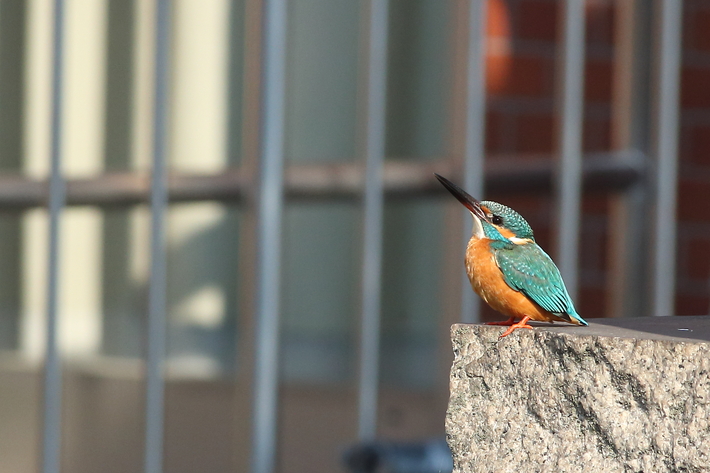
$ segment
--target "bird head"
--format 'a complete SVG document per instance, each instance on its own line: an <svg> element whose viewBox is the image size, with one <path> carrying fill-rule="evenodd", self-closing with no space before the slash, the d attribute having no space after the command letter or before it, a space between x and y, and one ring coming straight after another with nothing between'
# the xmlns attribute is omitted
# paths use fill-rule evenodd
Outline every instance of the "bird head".
<svg viewBox="0 0 710 473"><path fill-rule="evenodd" d="M474 219L474 235L480 237L484 236L491 239L503 239L519 244L535 241L532 229L525 219L512 209L500 203L489 201L478 201L462 189L447 179L435 173L437 178L451 194L459 200L471 213Z"/></svg>

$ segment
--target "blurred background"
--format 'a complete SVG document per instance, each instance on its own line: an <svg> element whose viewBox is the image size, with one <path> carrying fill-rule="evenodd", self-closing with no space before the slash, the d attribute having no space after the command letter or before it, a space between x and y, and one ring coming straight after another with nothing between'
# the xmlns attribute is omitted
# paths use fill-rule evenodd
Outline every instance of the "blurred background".
<svg viewBox="0 0 710 473"><path fill-rule="evenodd" d="M164 437L164 472L256 471L257 456L281 473L345 471L342 454L359 440L416 441L443 437L451 352L448 334L451 323L501 318L470 299L461 261L471 217L431 176L435 171L466 187L476 196L499 201L519 211L531 223L538 241L560 263L583 318L708 314L710 297L710 0L685 0L675 26L664 1L618 0L557 1L553 0L391 0L378 11L379 0L293 0L286 2L285 63L283 106L283 168L262 166L265 115L264 40L275 26L264 12L266 0L177 0L170 2L167 137L170 206L165 209L167 277ZM61 472L143 472L145 449L147 325L151 253L150 179L153 156L156 36L156 4L149 0L68 0L64 2L60 158L67 191L58 238L58 350L61 360ZM47 209L47 181L50 175L54 2L50 0L0 0L0 347L0 472L33 473L43 469L43 398L60 394L43 388L47 333L50 218ZM260 247L260 223L271 217L258 210L265 174L284 174L278 245ZM373 94L372 17L383 11L385 57L381 103L367 101ZM381 271L362 271L366 224L379 233ZM261 345L262 299L277 299L275 346ZM264 251L276 251L279 287L259 287ZM379 165L369 146L381 104L384 138ZM258 379L275 380L273 406L254 385ZM272 370L255 369L266 348L277 354ZM384 197L381 220L363 196ZM580 6L581 29L565 21L574 4ZM384 169L368 188L365 163L372 158L373 170ZM259 407L276 415L270 426L253 413ZM362 356L366 340L375 343L375 357ZM377 403L366 405L368 376ZM575 63L583 87L574 93ZM565 166L558 157L563 148L573 160ZM360 323L370 315L376 324L363 329Z"/></svg>

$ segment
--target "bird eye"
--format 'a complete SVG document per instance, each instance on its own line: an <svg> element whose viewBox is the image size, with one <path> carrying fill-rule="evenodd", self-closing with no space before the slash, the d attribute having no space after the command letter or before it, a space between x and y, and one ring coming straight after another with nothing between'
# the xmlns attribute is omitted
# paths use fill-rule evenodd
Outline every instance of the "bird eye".
<svg viewBox="0 0 710 473"><path fill-rule="evenodd" d="M491 219L491 220L493 224L498 225L502 224L503 220L500 216L496 215L493 215Z"/></svg>

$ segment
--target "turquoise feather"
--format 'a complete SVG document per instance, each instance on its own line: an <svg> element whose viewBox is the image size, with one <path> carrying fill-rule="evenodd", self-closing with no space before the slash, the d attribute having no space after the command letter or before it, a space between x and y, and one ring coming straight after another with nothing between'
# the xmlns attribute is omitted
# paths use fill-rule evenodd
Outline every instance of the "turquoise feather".
<svg viewBox="0 0 710 473"><path fill-rule="evenodd" d="M502 219L501 225L515 234L518 238L535 240L532 228L523 217L511 208L499 203L491 201L481 201L480 205L488 209L491 211L491 217L494 215Z"/></svg>
<svg viewBox="0 0 710 473"><path fill-rule="evenodd" d="M511 243L505 239L494 239L491 244L497 266L501 269L506 283L515 290L523 293L544 309L565 320L572 322L572 319L583 325L588 325L586 321L577 313L558 269L550 257L534 242L521 245Z"/></svg>

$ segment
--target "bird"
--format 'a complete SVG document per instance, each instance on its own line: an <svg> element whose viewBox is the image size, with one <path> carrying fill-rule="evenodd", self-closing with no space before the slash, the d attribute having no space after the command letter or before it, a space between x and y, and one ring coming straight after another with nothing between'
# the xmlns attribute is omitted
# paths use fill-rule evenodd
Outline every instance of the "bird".
<svg viewBox="0 0 710 473"><path fill-rule="evenodd" d="M488 322L489 325L509 326L500 338L507 336L517 329L522 328L533 329L527 322L531 320L549 322L562 321L577 325L588 326L587 322L577 313L559 270L549 255L536 243L532 228L520 214L505 205L490 201L479 201L447 179L435 173L440 183L469 210L473 218L473 231L465 252L465 268L473 290L493 309L510 318L503 322Z"/></svg>

